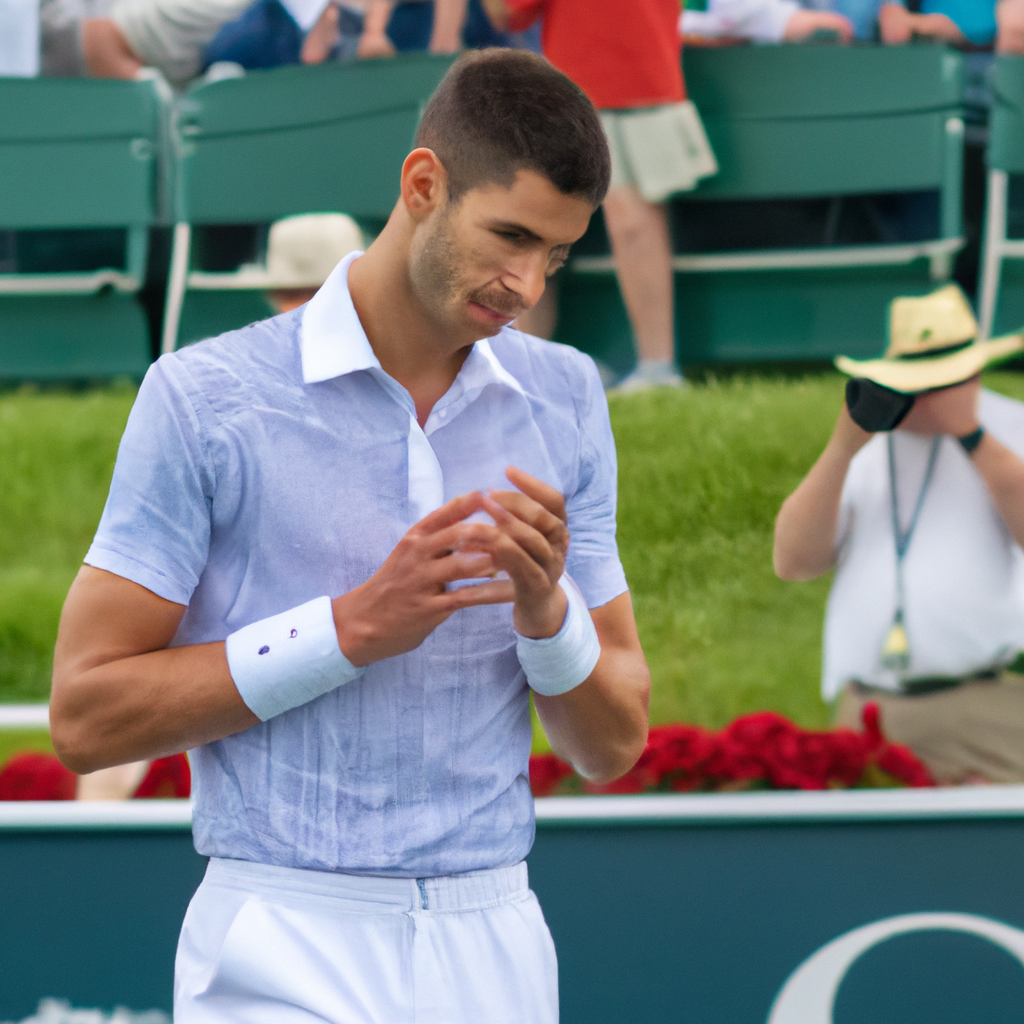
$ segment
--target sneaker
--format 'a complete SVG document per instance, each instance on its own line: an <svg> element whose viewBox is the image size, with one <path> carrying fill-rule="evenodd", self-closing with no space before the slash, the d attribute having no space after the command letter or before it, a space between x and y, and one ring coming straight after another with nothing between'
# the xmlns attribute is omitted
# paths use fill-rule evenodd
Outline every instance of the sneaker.
<svg viewBox="0 0 1024 1024"><path fill-rule="evenodd" d="M606 389L609 395L618 395L633 394L657 388L683 388L687 382L671 362L651 361L641 361L632 372L613 386Z"/></svg>

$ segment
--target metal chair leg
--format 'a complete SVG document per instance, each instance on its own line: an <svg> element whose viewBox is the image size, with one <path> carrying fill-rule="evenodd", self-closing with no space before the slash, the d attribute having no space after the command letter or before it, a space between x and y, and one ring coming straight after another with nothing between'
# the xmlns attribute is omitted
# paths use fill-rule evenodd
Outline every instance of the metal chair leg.
<svg viewBox="0 0 1024 1024"><path fill-rule="evenodd" d="M189 270L191 227L189 223L176 223L174 229L173 240L162 336L161 353L165 354L176 351L181 314Z"/></svg>
<svg viewBox="0 0 1024 1024"><path fill-rule="evenodd" d="M986 207L982 269L982 287L979 308L980 338L985 341L991 336L999 290L1006 230L1008 175L1005 171L991 170L989 174Z"/></svg>

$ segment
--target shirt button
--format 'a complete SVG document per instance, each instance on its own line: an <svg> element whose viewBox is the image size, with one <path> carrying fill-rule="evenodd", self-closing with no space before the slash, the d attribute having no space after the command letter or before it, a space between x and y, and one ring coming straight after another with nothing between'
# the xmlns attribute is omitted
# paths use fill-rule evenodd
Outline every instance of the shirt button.
<svg viewBox="0 0 1024 1024"><path fill-rule="evenodd" d="M444 419L447 417L447 409L443 409L438 412L439 418Z"/></svg>

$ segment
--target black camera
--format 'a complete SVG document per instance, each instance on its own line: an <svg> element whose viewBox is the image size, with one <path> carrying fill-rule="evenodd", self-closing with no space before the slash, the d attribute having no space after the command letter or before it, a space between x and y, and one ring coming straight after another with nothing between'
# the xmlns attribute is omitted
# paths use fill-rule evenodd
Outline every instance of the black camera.
<svg viewBox="0 0 1024 1024"><path fill-rule="evenodd" d="M851 417L862 429L872 432L884 432L893 430L903 420L914 404L915 395L902 393L878 384L870 379L862 378L851 378L846 385L846 403Z"/></svg>

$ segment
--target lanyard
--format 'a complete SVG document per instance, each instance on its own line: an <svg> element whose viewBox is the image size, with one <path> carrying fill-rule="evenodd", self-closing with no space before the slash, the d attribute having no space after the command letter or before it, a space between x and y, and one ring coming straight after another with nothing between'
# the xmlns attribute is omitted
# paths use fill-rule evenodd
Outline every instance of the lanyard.
<svg viewBox="0 0 1024 1024"><path fill-rule="evenodd" d="M925 474L909 525L906 531L901 530L899 517L895 459L893 438L891 433L887 436L891 500L891 507L897 563L901 566L909 546L921 512L925 498L933 476L942 435L937 435L933 441Z"/></svg>
<svg viewBox="0 0 1024 1024"><path fill-rule="evenodd" d="M900 528L894 447L892 433L887 436L892 518L896 559L897 605L893 623L882 649L882 667L897 671L906 671L910 664L910 652L904 625L904 598L903 563L921 512L925 498L933 476L942 436L936 436L933 441L925 474L909 525L905 532Z"/></svg>

